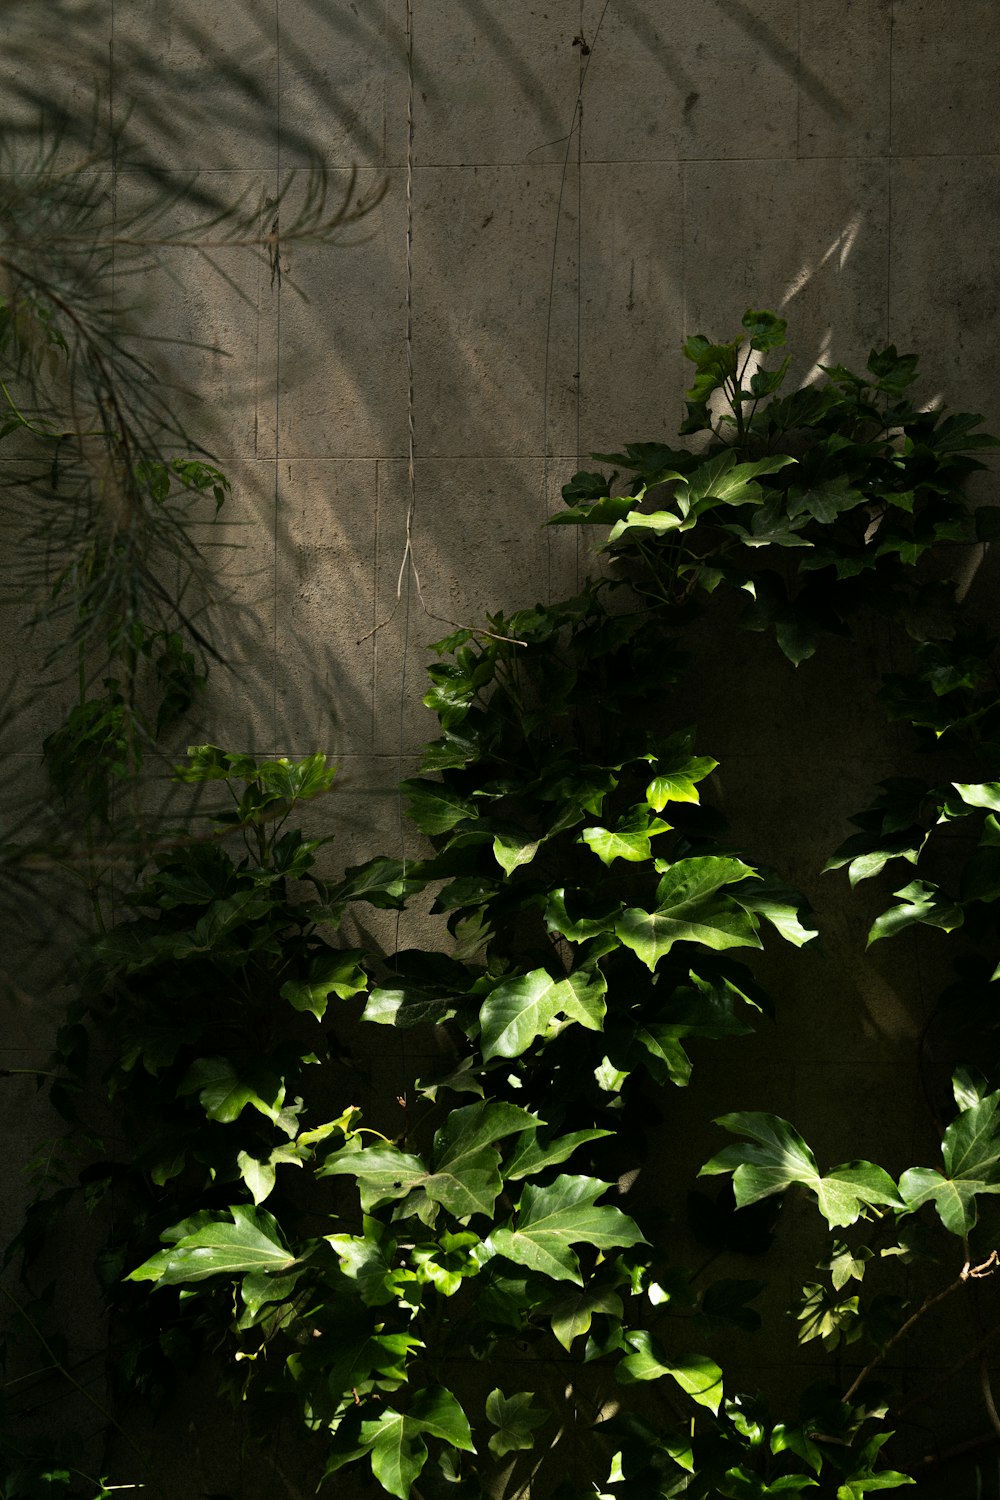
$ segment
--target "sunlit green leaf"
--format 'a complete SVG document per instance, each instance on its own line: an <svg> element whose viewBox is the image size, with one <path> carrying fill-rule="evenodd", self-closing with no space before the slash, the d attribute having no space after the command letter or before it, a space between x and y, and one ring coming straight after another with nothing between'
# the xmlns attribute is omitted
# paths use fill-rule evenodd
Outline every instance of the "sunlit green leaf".
<svg viewBox="0 0 1000 1500"><path fill-rule="evenodd" d="M559 1016L578 1022L589 1029L599 1030L604 1013L604 996L606 984L600 970L575 974L563 979L556 979L545 970L538 969L497 986L484 1001L481 1011L483 1057L487 1060L495 1056L516 1057L522 1055L537 1037L545 1035Z"/></svg>
<svg viewBox="0 0 1000 1500"><path fill-rule="evenodd" d="M945 1174L932 1169L916 1167L905 1172L900 1180L900 1193L909 1210L915 1210L928 1201L932 1201L945 1228L957 1235L967 1235L977 1222L977 1194L1000 1194L1000 1091L988 1095L970 1108L964 1109L946 1129L942 1144Z"/></svg>
<svg viewBox="0 0 1000 1500"><path fill-rule="evenodd" d="M655 1380L669 1376L696 1402L717 1414L723 1393L723 1377L721 1369L708 1357L696 1354L667 1357L655 1336L642 1329L625 1334L626 1343L635 1351L620 1362L616 1370L618 1383L625 1384Z"/></svg>
<svg viewBox="0 0 1000 1500"><path fill-rule="evenodd" d="M490 1437L488 1445L493 1456L499 1459L511 1452L529 1450L534 1446L534 1431L548 1420L549 1412L531 1407L533 1393L525 1391L506 1397L500 1389L496 1387L487 1398L485 1405L486 1418L499 1430Z"/></svg>
<svg viewBox="0 0 1000 1500"><path fill-rule="evenodd" d="M550 1187L540 1188L530 1184L524 1188L516 1217L509 1226L498 1229L490 1236L493 1248L508 1259L557 1280L568 1280L582 1285L578 1258L570 1246L585 1243L601 1248L623 1247L645 1242L633 1221L614 1207L596 1206L596 1201L610 1185L592 1178L561 1176Z"/></svg>
<svg viewBox="0 0 1000 1500"><path fill-rule="evenodd" d="M811 1150L790 1124L776 1115L760 1112L740 1112L719 1117L716 1122L732 1132L749 1136L752 1143L727 1147L701 1169L700 1176L732 1171L737 1207L745 1207L772 1194L783 1192L793 1184L801 1184L815 1194L820 1210L832 1228L853 1224L868 1206L901 1206L900 1197L892 1180L884 1170L869 1162L851 1162L822 1175Z"/></svg>
<svg viewBox="0 0 1000 1500"><path fill-rule="evenodd" d="M212 1220L156 1254L127 1276L131 1281L152 1280L163 1286L201 1281L213 1276L282 1271L288 1268L296 1258L285 1245L276 1221L266 1210L246 1205L234 1205L228 1209L232 1222Z"/></svg>

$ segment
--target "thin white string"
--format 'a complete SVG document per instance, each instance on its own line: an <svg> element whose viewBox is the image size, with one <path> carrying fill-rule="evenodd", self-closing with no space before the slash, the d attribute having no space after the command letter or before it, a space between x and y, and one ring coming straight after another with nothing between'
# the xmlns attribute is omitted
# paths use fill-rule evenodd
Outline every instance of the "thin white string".
<svg viewBox="0 0 1000 1500"><path fill-rule="evenodd" d="M414 586L418 600L425 615L429 618L457 629L468 629L477 635L521 645L526 644L516 638L466 625L430 610L425 600L415 557L413 534L416 505L415 456L415 408L413 350L413 278L412 255L413 237L414 85L413 0L406 0L407 105L405 307L405 344L407 379L407 503L404 546L397 579L395 601L388 615L356 642L361 645L388 625L394 617L402 601L404 577L407 582L407 609L402 682L405 687L405 661L409 622L408 610L410 583Z"/></svg>

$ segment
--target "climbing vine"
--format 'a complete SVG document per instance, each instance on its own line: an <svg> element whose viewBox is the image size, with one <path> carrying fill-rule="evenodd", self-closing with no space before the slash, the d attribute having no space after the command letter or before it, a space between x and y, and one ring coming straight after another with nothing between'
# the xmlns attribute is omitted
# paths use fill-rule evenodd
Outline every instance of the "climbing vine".
<svg viewBox="0 0 1000 1500"><path fill-rule="evenodd" d="M876 350L862 375L832 366L821 383L785 394L784 321L751 311L732 341L687 340L695 372L682 447L635 443L569 480L555 524L589 527L606 557L575 598L500 615L438 643L425 699L441 731L402 790L426 850L418 860L378 855L333 880L322 874L321 844L298 826L336 778L321 753L296 763L196 745L173 774L198 797L183 832L138 855L135 883L79 959L77 994L46 1074L69 1131L93 1146L85 1169L45 1183L13 1248L32 1261L76 1193L116 1210L97 1268L113 1315L115 1409L127 1428L129 1400L160 1401L198 1360L213 1359L258 1432L294 1413L323 1480L355 1470L395 1497L500 1494L755 1498L812 1489L846 1500L912 1482L894 1448L890 1356L941 1304L992 1275L999 1250L988 1200L1000 1191L1000 1094L994 1059L1000 872L997 645L962 615L951 586L923 564L952 544L993 540L998 511L969 507L961 488L988 439L974 416L922 409L909 398L916 358ZM961 936L957 987L941 1004L977 1014L947 1097L929 1080L941 1126L941 1156L896 1173L870 1160L823 1166L793 1124L769 1112L729 1111L715 1123L735 1139L714 1153L707 1121L704 1176L729 1186L710 1202L718 1248L768 1250L786 1196L812 1206L830 1238L794 1309L803 1339L830 1356L829 1374L788 1407L726 1376L731 1338L759 1328L761 1283L677 1265L658 1210L624 1193L705 1041L739 1039L775 1009L753 966L758 949L814 945L818 929L804 900L728 833L712 790L717 761L670 708L691 638L710 629L725 595L745 599L744 627L768 632L796 666L878 611L909 641L910 664L881 686L888 712L941 752L939 778L887 781L828 864L856 883L912 866L871 930L872 943L919 924ZM441 923L438 947L381 951L339 945L340 922L363 903L389 911L428 902ZM22 1456L7 1494L75 1494L73 1477ZM57 788L68 760L90 776L82 741L50 741ZM396 1034L419 1061L404 1081L378 1061ZM921 1300L907 1302L895 1270L922 1263ZM119 1148L91 1118L111 1103ZM935 857L957 824L964 858ZM661 1198L684 1201L666 1163Z"/></svg>

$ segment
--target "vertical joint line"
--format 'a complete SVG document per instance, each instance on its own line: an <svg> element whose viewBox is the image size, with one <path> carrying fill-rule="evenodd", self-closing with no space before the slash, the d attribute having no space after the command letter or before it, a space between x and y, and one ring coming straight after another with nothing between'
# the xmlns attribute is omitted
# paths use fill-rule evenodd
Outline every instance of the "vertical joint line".
<svg viewBox="0 0 1000 1500"><path fill-rule="evenodd" d="M272 737L274 754L281 750L277 743L278 717L277 691L278 673L278 547L279 539L278 516L280 486L279 471L282 456L280 450L281 314L281 280L279 275L275 292L277 299L275 314L275 365L274 410L275 446L272 539ZM276 108L275 192L280 213L282 178L281 56L280 31L280 0L275 0ZM280 257L280 242L275 242L274 253Z"/></svg>
<svg viewBox="0 0 1000 1500"><path fill-rule="evenodd" d="M890 0L889 13L889 27L887 109L888 118L887 125L888 134L886 168L887 172L887 218L886 235L887 253L886 276L886 344L891 342L892 315L891 310L892 280L893 188L894 165L893 152L893 82L894 4L894 0Z"/></svg>

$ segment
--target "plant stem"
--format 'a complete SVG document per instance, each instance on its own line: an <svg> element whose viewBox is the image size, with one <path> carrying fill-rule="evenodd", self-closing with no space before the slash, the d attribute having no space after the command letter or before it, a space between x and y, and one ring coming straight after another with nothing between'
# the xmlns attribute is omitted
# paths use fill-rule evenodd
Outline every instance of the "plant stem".
<svg viewBox="0 0 1000 1500"><path fill-rule="evenodd" d="M131 1436L118 1422L106 1406L83 1386L62 1363L41 1331L22 1304L4 1287L0 1285L0 1292L25 1321L52 1362L52 1365L86 1401L92 1405L125 1440L139 1459L143 1458L142 1450Z"/></svg>
<svg viewBox="0 0 1000 1500"><path fill-rule="evenodd" d="M990 1274L997 1266L997 1254L995 1250L988 1259L980 1265L972 1267L967 1260L956 1279L938 1293L928 1298L906 1321L861 1371L841 1399L844 1404L848 1404L855 1393L873 1370L881 1364L890 1352L931 1309L971 1280Z"/></svg>

